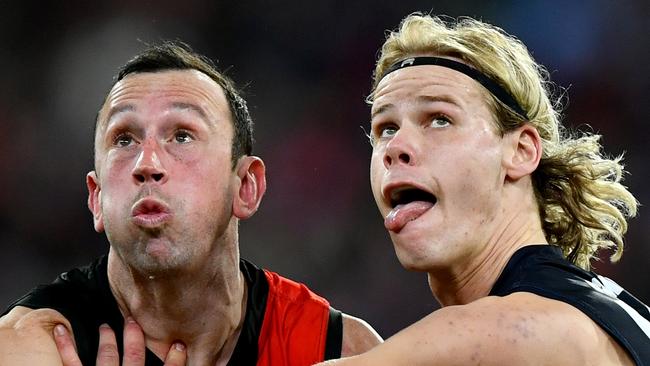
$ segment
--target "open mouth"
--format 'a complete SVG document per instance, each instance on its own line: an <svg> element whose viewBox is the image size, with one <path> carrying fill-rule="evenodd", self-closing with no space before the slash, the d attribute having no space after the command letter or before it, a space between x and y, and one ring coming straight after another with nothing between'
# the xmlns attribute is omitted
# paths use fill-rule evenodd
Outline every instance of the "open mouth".
<svg viewBox="0 0 650 366"><path fill-rule="evenodd" d="M433 194L423 189L410 185L403 185L390 187L383 192L387 198L391 209L385 218L384 225L389 231L398 233L410 222L416 220L437 204L437 197Z"/></svg>
<svg viewBox="0 0 650 366"><path fill-rule="evenodd" d="M428 202L434 205L437 201L437 198L432 194L428 192L418 188L414 187L404 187L393 190L390 194L390 207L394 208L399 205L404 205L408 204L412 202L421 201Z"/></svg>

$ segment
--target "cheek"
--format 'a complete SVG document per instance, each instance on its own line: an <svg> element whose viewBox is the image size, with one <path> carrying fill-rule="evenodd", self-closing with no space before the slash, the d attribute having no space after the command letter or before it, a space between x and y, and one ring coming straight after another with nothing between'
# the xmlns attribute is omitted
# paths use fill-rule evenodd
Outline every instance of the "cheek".
<svg viewBox="0 0 650 366"><path fill-rule="evenodd" d="M114 150L107 153L102 161L98 163L98 168L101 164L100 174L105 178L116 177L124 177L125 175L130 175L138 159L138 152L135 148L130 150L126 150L120 151Z"/></svg>
<svg viewBox="0 0 650 366"><path fill-rule="evenodd" d="M472 139L461 142L454 143L451 149L453 153L451 159L459 163L458 167L464 167L463 174L476 175L485 175L485 178L498 170L501 164L502 148L500 141L493 133L485 132L474 135Z"/></svg>
<svg viewBox="0 0 650 366"><path fill-rule="evenodd" d="M495 164L493 159L474 157L467 157L467 163L463 168L458 167L456 168L458 180L452 185L457 209L469 218L472 216L483 223L494 215L494 209L499 206L500 196L500 187L498 173L498 168Z"/></svg>
<svg viewBox="0 0 650 366"><path fill-rule="evenodd" d="M212 159L205 156L196 158L183 157L183 164L178 165L181 170L178 174L184 182L186 189L202 199L214 198L218 195L220 200L225 192L231 189L234 173L231 168L231 162L228 157L218 158L214 154Z"/></svg>
<svg viewBox="0 0 650 366"><path fill-rule="evenodd" d="M167 170L172 175L174 180L186 185L186 189L193 191L199 191L205 194L209 192L213 189L217 189L218 185L223 183L230 176L231 170L230 150L226 150L225 147L195 144L197 145L179 145L171 147L168 151L168 158L166 166Z"/></svg>
<svg viewBox="0 0 650 366"><path fill-rule="evenodd" d="M166 151L167 161L165 165L167 169L173 167L177 169L181 167L190 171L202 169L201 163L205 163L205 154L203 154L203 159L201 159L202 155L198 148L193 146L175 145L173 144L166 147Z"/></svg>
<svg viewBox="0 0 650 366"><path fill-rule="evenodd" d="M380 159L381 154L377 153L373 153L370 164L370 181L373 194L376 200L379 198L381 189L381 178L384 174L385 170L381 157Z"/></svg>
<svg viewBox="0 0 650 366"><path fill-rule="evenodd" d="M462 197L468 197L480 195L491 192L498 188L498 180L501 164L501 159L498 150L492 145L464 143L456 143L444 152L440 150L436 153L432 153L431 156L437 156L437 159L433 159L437 167L437 171L445 174L439 174L438 178L443 185L445 185L447 190L454 191Z"/></svg>

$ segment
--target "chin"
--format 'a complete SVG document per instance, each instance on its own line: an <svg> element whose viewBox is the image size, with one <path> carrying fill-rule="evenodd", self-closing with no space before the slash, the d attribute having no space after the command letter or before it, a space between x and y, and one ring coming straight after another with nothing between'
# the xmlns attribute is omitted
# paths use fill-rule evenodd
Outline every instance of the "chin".
<svg viewBox="0 0 650 366"><path fill-rule="evenodd" d="M413 251L409 251L402 249L398 249L396 246L396 255L402 267L409 271L420 272L427 272L430 265L428 257L420 253Z"/></svg>
<svg viewBox="0 0 650 366"><path fill-rule="evenodd" d="M396 255L401 265L407 270L417 272L429 272L433 270L445 267L448 253L444 252L449 248L440 247L433 242L427 240L423 241L411 240L393 240L394 247Z"/></svg>
<svg viewBox="0 0 650 366"><path fill-rule="evenodd" d="M178 253L178 251L165 246L155 245L148 245L144 253L135 253L130 262L131 265L138 271L152 275L160 275L167 272L173 272L183 268L188 261L188 257L187 253Z"/></svg>
<svg viewBox="0 0 650 366"><path fill-rule="evenodd" d="M400 260L402 267L408 271L415 272L423 272L428 273L430 270L430 266L424 263L422 263L411 261L409 262Z"/></svg>
<svg viewBox="0 0 650 366"><path fill-rule="evenodd" d="M150 257L146 258L142 258L136 261L134 265L138 271L147 275L154 276L160 276L169 275L177 272L184 267L182 264L175 260L171 260L167 258L157 258Z"/></svg>

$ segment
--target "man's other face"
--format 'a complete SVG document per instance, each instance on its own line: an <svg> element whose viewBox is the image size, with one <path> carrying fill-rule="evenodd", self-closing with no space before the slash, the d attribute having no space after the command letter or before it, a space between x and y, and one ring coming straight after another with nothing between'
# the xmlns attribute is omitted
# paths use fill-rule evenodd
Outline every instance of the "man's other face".
<svg viewBox="0 0 650 366"><path fill-rule="evenodd" d="M105 230L112 247L128 264L152 273L199 262L201 258L206 258L219 238L223 235L231 219L234 174L231 168L231 151L233 128L228 104L221 87L204 74L194 70L174 70L151 73L138 73L127 76L112 88L100 113L96 137L97 207L91 209L95 217L95 226L98 231Z"/></svg>
<svg viewBox="0 0 650 366"><path fill-rule="evenodd" d="M397 255L403 266L410 269L428 271L464 264L477 256L499 224L494 220L500 208L501 194L505 175L502 163L503 139L496 133L493 118L486 102L487 93L476 81L461 73L444 67L428 65L409 67L391 73L378 84L372 109L371 132L374 143L371 164L371 182L373 194L395 247Z"/></svg>

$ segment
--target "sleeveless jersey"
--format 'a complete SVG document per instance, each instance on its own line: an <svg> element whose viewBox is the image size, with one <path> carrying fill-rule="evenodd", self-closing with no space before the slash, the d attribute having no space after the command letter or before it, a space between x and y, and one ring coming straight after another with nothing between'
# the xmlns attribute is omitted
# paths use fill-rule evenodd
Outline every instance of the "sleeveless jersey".
<svg viewBox="0 0 650 366"><path fill-rule="evenodd" d="M624 348L639 366L650 365L650 308L610 279L582 269L572 264L564 258L559 247L548 245L534 245L521 248L511 258L489 294L502 297L516 292L529 292L544 297L564 302L573 306L587 315L602 328Z"/></svg>
<svg viewBox="0 0 650 366"><path fill-rule="evenodd" d="M342 317L340 312L330 307L328 301L309 290L306 286L282 277L275 273L261 269L242 258L240 267L248 286L246 312L240 335L228 365L309 365L329 359L340 357L342 338ZM79 355L83 365L95 364L99 334L98 327L105 322L114 330L121 356L123 352L122 336L124 320L109 287L107 272L107 256L103 256L91 264L61 274L52 284L39 286L9 306L3 315L17 305L34 309L49 308L59 311L69 320L72 326ZM164 365L151 351L147 350L145 365Z"/></svg>

